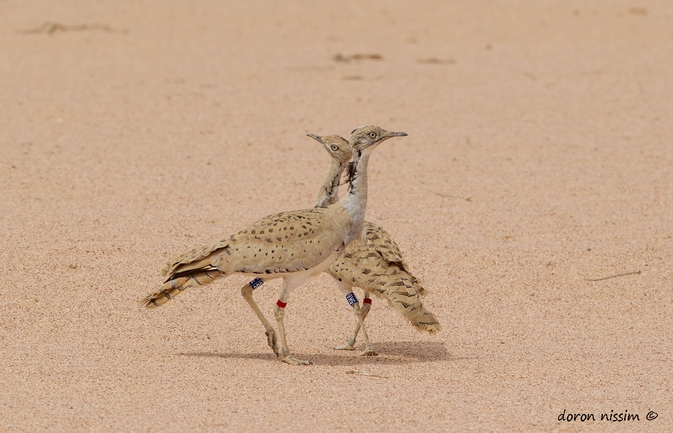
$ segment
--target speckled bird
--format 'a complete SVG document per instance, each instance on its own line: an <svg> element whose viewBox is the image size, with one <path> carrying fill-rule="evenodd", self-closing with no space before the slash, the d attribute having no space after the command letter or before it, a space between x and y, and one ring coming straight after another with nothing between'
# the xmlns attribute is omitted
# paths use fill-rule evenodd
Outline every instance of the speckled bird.
<svg viewBox="0 0 673 433"><path fill-rule="evenodd" d="M371 294L388 301L391 306L408 320L417 330L432 333L439 331L441 327L436 317L424 307L421 297L427 293L417 278L411 274L396 243L390 234L378 225L365 221L364 228L367 242L357 239L349 244L344 254L331 264L327 271L336 281L342 293L352 293L352 287L360 287L365 293L361 310L362 321L358 320L354 332L344 345L334 347L343 350L353 350L358 333L371 307ZM316 208L326 207L338 202L338 189L341 177L353 152L348 141L338 136L320 136L308 134L322 144L332 158L332 164L325 180L319 191L315 204ZM365 331L365 349L360 355L375 355L376 352Z"/></svg>
<svg viewBox="0 0 673 433"><path fill-rule="evenodd" d="M258 284L271 279L280 278L284 280L281 294L274 309L282 351L278 350L275 332L254 302L250 283L243 286L241 292L265 327L268 344L282 361L296 365L305 365L311 362L291 357L287 343L283 320L286 304L291 291L328 268L354 239L362 235L367 199L367 166L370 155L377 145L390 138L408 135L402 132L390 132L376 126L364 126L354 130L350 138L350 145L353 150L348 192L344 199L324 208L316 208L285 212L264 217L246 228L220 241L189 251L166 265L161 273L168 277L159 290L147 296L142 302L143 307L151 308L161 306L189 287L206 284L218 277L226 277L235 273L255 277Z"/></svg>

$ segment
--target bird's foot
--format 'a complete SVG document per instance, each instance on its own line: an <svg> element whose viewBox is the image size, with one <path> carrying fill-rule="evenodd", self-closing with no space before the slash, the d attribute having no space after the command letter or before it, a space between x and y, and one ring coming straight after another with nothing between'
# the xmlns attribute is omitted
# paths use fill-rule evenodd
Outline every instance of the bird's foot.
<svg viewBox="0 0 673 433"><path fill-rule="evenodd" d="M354 348L355 340L352 338L350 338L345 345L338 345L334 347L337 350L354 350Z"/></svg>
<svg viewBox="0 0 673 433"><path fill-rule="evenodd" d="M367 346L363 352L359 353L359 356L377 356L378 354L375 350L373 346Z"/></svg>
<svg viewBox="0 0 673 433"><path fill-rule="evenodd" d="M311 362L307 360L299 360L288 355L281 358L281 361L292 365L312 365L312 362Z"/></svg>
<svg viewBox="0 0 673 433"><path fill-rule="evenodd" d="M280 355L277 344L277 339L275 331L272 329L270 329L265 332L265 334L267 337L268 344L272 349L274 353L278 356Z"/></svg>

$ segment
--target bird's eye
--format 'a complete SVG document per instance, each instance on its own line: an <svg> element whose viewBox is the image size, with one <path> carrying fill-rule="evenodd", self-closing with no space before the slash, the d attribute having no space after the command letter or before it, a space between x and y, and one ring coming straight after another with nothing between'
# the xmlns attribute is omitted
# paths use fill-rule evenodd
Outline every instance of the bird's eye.
<svg viewBox="0 0 673 433"><path fill-rule="evenodd" d="M375 132L371 132L368 134L370 137L371 138L376 138L377 134Z"/></svg>
<svg viewBox="0 0 673 433"><path fill-rule="evenodd" d="M331 149L332 151L336 151L340 148L336 145L331 145Z"/></svg>

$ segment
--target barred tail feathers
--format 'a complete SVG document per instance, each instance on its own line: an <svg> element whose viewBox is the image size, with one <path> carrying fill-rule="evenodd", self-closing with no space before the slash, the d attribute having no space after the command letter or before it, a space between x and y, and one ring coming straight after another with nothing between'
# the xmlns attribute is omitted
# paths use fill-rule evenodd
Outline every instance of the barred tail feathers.
<svg viewBox="0 0 673 433"><path fill-rule="evenodd" d="M416 277L410 274L409 275L410 279L413 286L417 293L421 296L425 296L428 294L428 290L425 289L422 285L421 281Z"/></svg>
<svg viewBox="0 0 673 433"><path fill-rule="evenodd" d="M173 276L179 272L185 272L188 270L196 270L200 268L205 268L210 266L210 260L213 255L218 253L221 250L228 253L230 250L229 245L231 241L231 237L215 243L204 246L200 248L196 248L184 254L173 261L166 264L161 271L161 275L166 276Z"/></svg>
<svg viewBox="0 0 673 433"><path fill-rule="evenodd" d="M383 285L379 285L373 292L383 298L388 300L390 305L409 321L417 330L432 334L442 329L441 326L434 314L429 311L424 307L420 296L415 287L415 277L408 275L402 275L398 274L395 276L388 276L386 281Z"/></svg>
<svg viewBox="0 0 673 433"><path fill-rule="evenodd" d="M219 276L217 270L203 270L191 271L191 273L175 274L164 283L158 291L147 296L141 302L141 307L150 308L156 308L166 303L173 298L187 289L194 286L207 284Z"/></svg>

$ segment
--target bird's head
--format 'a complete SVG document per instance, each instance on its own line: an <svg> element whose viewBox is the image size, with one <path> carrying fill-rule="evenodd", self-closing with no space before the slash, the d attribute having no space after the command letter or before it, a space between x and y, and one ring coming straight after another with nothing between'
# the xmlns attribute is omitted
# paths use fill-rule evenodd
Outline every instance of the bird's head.
<svg viewBox="0 0 673 433"><path fill-rule="evenodd" d="M336 135L319 136L314 134L306 134L310 137L321 143L333 159L338 162L344 164L351 160L352 154L352 150L349 144L349 141L340 136Z"/></svg>
<svg viewBox="0 0 673 433"><path fill-rule="evenodd" d="M383 129L377 126L370 125L359 127L352 131L350 139L350 145L354 151L363 150L367 148L373 147L390 138L404 136L408 135L404 132L391 132Z"/></svg>

